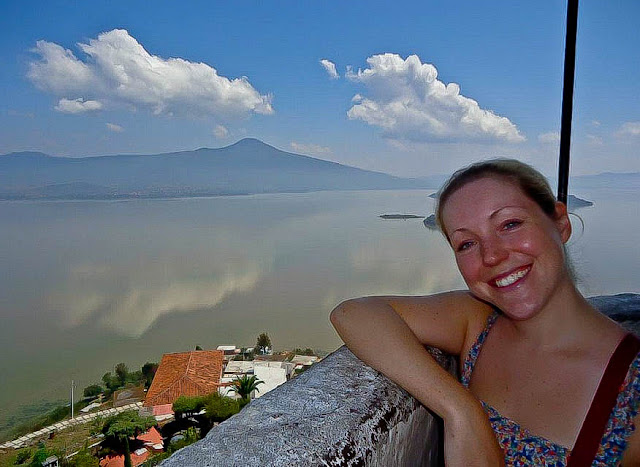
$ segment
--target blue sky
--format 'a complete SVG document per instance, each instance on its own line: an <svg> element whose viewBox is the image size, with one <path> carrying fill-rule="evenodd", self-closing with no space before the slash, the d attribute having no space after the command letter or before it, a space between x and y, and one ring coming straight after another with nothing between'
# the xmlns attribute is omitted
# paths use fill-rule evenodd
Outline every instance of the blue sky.
<svg viewBox="0 0 640 467"><path fill-rule="evenodd" d="M127 153L142 154L225 146L245 137L256 137L279 148L361 167L406 176L449 172L473 160L497 156L519 157L551 175L555 171L558 149L566 7L564 0L524 1L307 1L90 1L5 1L0 4L0 154L32 149L63 157ZM640 5L636 0L581 0L580 8L571 167L575 174L640 170L640 33L637 27Z"/></svg>

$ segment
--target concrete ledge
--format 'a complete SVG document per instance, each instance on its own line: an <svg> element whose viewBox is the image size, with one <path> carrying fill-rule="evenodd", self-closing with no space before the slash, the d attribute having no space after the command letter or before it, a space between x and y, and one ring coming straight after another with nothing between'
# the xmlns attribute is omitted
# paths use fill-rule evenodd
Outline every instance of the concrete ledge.
<svg viewBox="0 0 640 467"><path fill-rule="evenodd" d="M160 465L165 467L176 466L367 466L432 465L438 455L439 446L436 420L414 399L384 376L362 363L346 347L342 347L294 379L252 402L238 414L211 430L205 439L179 451ZM435 356L443 366L455 372L455 360L436 351Z"/></svg>

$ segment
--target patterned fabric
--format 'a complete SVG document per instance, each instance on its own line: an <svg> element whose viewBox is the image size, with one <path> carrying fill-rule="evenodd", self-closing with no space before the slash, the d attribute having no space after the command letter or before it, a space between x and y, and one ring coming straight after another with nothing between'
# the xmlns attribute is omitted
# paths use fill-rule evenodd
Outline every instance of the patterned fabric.
<svg viewBox="0 0 640 467"><path fill-rule="evenodd" d="M509 418L504 417L493 407L481 400L483 407L488 416L497 438L505 454L505 462L507 466L529 466L562 467L566 466L571 451L566 447L557 444L545 438L536 435ZM637 415L640 404L640 352L630 366L625 380L620 389L615 407L611 415L592 466L606 466L617 465L621 460L628 438L635 429L633 418ZM477 338L462 366L461 383L468 388L474 366L482 347L491 328L499 316L499 312L495 311L489 317L484 329Z"/></svg>

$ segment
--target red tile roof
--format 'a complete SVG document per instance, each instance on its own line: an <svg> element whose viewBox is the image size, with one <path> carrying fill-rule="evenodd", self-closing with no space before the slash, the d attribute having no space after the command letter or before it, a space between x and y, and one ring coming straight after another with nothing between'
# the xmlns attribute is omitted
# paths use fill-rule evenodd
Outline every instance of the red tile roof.
<svg viewBox="0 0 640 467"><path fill-rule="evenodd" d="M172 404L179 396L196 396L205 395L215 392L220 384L220 379L222 375L224 358L224 352L219 350L202 350L189 352L164 354L145 399L144 406L154 406L164 404Z"/></svg>
<svg viewBox="0 0 640 467"><path fill-rule="evenodd" d="M100 467L124 467L125 460L124 455L109 455L101 459L99 463ZM142 464L146 461L150 454L146 449L143 455L138 455L131 451L131 456L132 466L136 467Z"/></svg>
<svg viewBox="0 0 640 467"><path fill-rule="evenodd" d="M152 446L158 444L163 444L163 438L161 434L157 430L155 427L151 427L148 431L144 433L137 436L137 439L143 442Z"/></svg>

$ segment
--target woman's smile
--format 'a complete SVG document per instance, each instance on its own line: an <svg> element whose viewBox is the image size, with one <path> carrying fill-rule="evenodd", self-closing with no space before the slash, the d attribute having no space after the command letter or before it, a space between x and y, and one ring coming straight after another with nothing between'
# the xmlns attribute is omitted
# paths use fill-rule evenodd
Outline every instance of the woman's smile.
<svg viewBox="0 0 640 467"><path fill-rule="evenodd" d="M495 278L490 281L495 287L502 288L508 287L520 283L531 270L531 264L523 267L517 268L514 270L505 274L502 274Z"/></svg>

